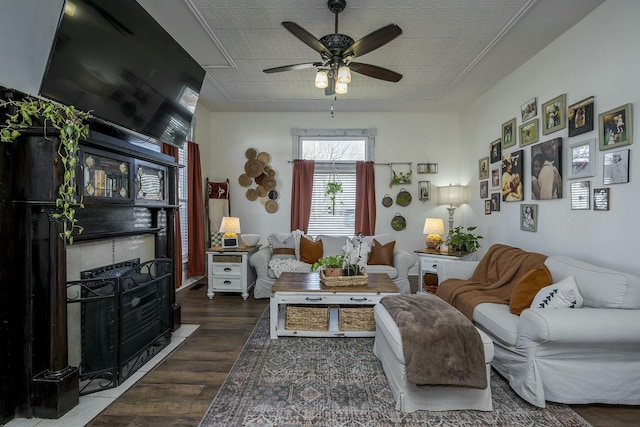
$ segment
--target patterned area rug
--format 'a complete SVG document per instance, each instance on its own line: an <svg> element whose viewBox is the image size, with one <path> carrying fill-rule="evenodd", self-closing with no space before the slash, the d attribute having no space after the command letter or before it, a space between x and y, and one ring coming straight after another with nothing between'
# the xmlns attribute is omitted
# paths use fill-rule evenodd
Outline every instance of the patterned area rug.
<svg viewBox="0 0 640 427"><path fill-rule="evenodd" d="M440 412L420 411L405 413L394 409L394 399L383 372L381 364L372 352L373 338L307 338L287 337L271 340L269 336L269 311L267 307L226 380L201 421L200 426L395 426L500 426L509 427L532 426L591 426L566 405L548 403L546 409L537 408L518 397L496 372L491 373L494 412L468 411L448 411Z"/></svg>

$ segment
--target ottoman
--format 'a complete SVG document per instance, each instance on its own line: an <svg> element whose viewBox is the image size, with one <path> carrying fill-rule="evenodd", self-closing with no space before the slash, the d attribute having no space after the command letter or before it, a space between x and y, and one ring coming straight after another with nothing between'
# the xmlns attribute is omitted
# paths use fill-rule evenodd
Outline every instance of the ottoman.
<svg viewBox="0 0 640 427"><path fill-rule="evenodd" d="M448 410L471 410L492 411L492 403L490 381L490 363L493 359L494 351L493 343L487 335L478 329L484 348L487 378L487 389L480 389L457 387L425 386L417 386L406 381L405 363L400 332L395 322L386 309L382 304L377 304L374 309L374 314L376 325L374 348L374 354L381 361L385 375L396 400L396 409L406 412L412 412L418 410L443 411Z"/></svg>

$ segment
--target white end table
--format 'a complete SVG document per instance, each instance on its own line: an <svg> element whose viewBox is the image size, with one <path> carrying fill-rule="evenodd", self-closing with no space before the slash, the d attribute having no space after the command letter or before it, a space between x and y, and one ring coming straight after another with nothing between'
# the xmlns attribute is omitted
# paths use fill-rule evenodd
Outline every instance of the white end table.
<svg viewBox="0 0 640 427"><path fill-rule="evenodd" d="M259 249L259 246L248 247L243 245L237 248L223 248L220 246L215 246L206 250L207 254L208 276L208 286L207 295L210 300L214 297L215 291L222 292L239 292L245 300L248 298L248 290L255 284L256 278L255 270L249 264L249 257Z"/></svg>
<svg viewBox="0 0 640 427"><path fill-rule="evenodd" d="M438 266L443 260L450 261L460 261L475 260L476 256L476 252L464 252L454 251L445 253L435 250L425 248L419 250L413 251L419 255L419 283L417 293L424 293L424 275L427 273L437 275Z"/></svg>

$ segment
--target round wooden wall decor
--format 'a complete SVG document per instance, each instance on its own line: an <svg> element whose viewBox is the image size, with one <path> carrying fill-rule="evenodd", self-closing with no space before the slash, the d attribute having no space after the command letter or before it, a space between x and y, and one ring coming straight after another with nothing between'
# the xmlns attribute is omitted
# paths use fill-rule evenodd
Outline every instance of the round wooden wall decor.
<svg viewBox="0 0 640 427"><path fill-rule="evenodd" d="M256 189L251 188L246 191L246 195L247 199L251 201L255 201L256 200L258 195Z"/></svg>
<svg viewBox="0 0 640 427"><path fill-rule="evenodd" d="M276 177L276 172L269 164L271 161L271 155L266 152L261 152L254 148L248 148L245 152L246 161L244 165L244 172L239 176L238 181L242 187L248 187L245 196L250 201L259 200L265 206L265 210L270 213L275 213L278 209L278 204L275 200L279 198L279 193L276 189L277 183Z"/></svg>
<svg viewBox="0 0 640 427"><path fill-rule="evenodd" d="M248 187L251 185L252 181L251 177L249 175L245 174L241 174L238 179L239 183L242 187Z"/></svg>
<svg viewBox="0 0 640 427"><path fill-rule="evenodd" d="M250 148L245 151L245 155L248 160L256 159L257 155L257 150L254 148Z"/></svg>
<svg viewBox="0 0 640 427"><path fill-rule="evenodd" d="M252 159L254 160L248 160L245 164L244 169L247 175L254 178L259 176L263 173L264 165L263 163L256 159Z"/></svg>
<svg viewBox="0 0 640 427"><path fill-rule="evenodd" d="M275 213L278 209L278 203L274 200L268 200L265 204L265 210L269 213Z"/></svg>

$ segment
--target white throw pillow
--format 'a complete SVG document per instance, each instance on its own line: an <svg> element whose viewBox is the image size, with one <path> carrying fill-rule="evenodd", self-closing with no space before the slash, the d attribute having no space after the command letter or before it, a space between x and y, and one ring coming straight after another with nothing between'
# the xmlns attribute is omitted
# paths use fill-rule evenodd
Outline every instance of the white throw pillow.
<svg viewBox="0 0 640 427"><path fill-rule="evenodd" d="M293 258L299 260L300 258L300 237L305 233L298 229L290 233L284 233L278 232L270 234L266 239L268 246L272 248L294 248L294 253L292 257L290 253L283 256L277 256L276 259L289 259Z"/></svg>
<svg viewBox="0 0 640 427"><path fill-rule="evenodd" d="M583 304L583 299L579 292L577 285L573 276L569 276L558 282L543 288L537 293L532 302L531 308L581 308Z"/></svg>

